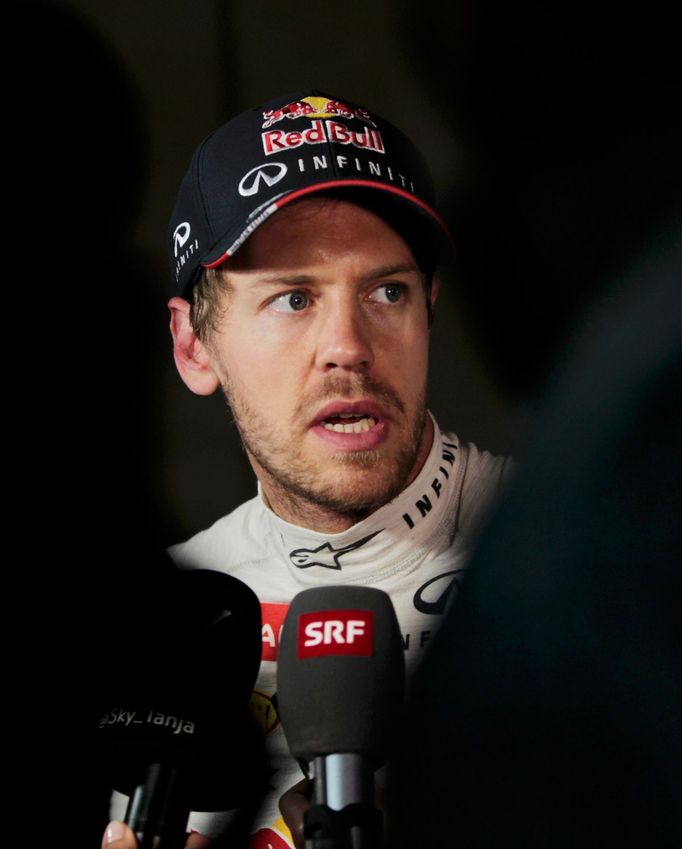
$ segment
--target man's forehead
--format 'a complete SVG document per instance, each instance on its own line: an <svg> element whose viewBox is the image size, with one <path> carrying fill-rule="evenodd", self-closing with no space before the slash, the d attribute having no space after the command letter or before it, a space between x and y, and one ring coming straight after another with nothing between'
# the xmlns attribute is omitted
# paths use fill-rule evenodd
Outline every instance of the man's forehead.
<svg viewBox="0 0 682 849"><path fill-rule="evenodd" d="M222 265L223 271L249 270L256 267L284 270L289 266L292 270L292 281L296 276L296 269L307 264L358 260L365 266L362 273L368 277L378 277L397 269L419 273L419 267L411 247L394 227L381 215L363 204L336 197L312 197L300 200L281 210L262 225L245 243L237 254Z"/></svg>

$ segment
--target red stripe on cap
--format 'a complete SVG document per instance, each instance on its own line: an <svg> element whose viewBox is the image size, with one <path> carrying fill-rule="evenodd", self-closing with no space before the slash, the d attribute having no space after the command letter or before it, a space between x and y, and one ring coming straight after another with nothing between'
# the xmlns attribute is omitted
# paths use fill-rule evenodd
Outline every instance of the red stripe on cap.
<svg viewBox="0 0 682 849"><path fill-rule="evenodd" d="M230 256L230 252L226 252L221 255L218 259L210 263L201 263L202 267L211 269L216 267L220 265L226 261Z"/></svg>
<svg viewBox="0 0 682 849"><path fill-rule="evenodd" d="M336 180L319 183L294 191L275 201L273 205L278 209L302 197L327 189L349 187L347 186L377 189L391 193L402 198L419 207L429 215L441 228L451 245L454 246L454 240L443 218L431 207L424 201L412 194L399 188L374 181L357 179L352 180ZM209 263L201 263L201 267L213 269L221 265L232 255L226 251L217 259Z"/></svg>
<svg viewBox="0 0 682 849"><path fill-rule="evenodd" d="M296 199L326 189L352 186L378 189L392 193L420 207L436 221L442 229L452 244L453 239L445 222L439 214L426 203L414 195L399 188L374 181L364 180L337 180L315 184L295 191L275 201L275 205L279 208Z"/></svg>

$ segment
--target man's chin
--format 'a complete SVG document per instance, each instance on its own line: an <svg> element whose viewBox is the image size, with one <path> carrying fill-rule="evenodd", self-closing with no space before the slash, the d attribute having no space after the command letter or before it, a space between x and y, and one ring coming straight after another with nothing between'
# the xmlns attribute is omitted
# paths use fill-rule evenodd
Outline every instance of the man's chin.
<svg viewBox="0 0 682 849"><path fill-rule="evenodd" d="M332 455L330 458L332 464L343 469L373 470L375 475L382 473L379 471L381 462L384 458L384 452L378 449L352 452L340 452Z"/></svg>
<svg viewBox="0 0 682 849"><path fill-rule="evenodd" d="M277 464L265 453L256 453L244 442L252 465L261 482L267 500L273 511L288 521L314 529L330 531L341 530L344 523L355 524L396 498L419 470L416 468L419 457L420 433L416 433L401 450L392 445L386 444L376 448L352 451L331 450L315 445L313 449L290 453L284 461L279 456Z"/></svg>
<svg viewBox="0 0 682 849"><path fill-rule="evenodd" d="M341 514L359 516L366 516L393 500L404 489L405 481L403 475L399 479L389 478L377 463L376 458L358 456L356 453L352 459L346 455L343 462L337 465L334 474L330 476L326 486L316 486L314 491L308 491L308 499L319 506ZM376 452L362 452L368 455Z"/></svg>

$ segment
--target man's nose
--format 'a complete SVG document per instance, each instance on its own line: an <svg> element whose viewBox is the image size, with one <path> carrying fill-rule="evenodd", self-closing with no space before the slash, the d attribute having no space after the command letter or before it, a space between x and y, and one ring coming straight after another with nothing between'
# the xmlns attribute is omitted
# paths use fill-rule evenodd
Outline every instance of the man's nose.
<svg viewBox="0 0 682 849"><path fill-rule="evenodd" d="M371 335L366 316L364 316L360 305L356 303L336 303L329 311L321 325L318 340L316 364L321 370L343 369L352 371L369 370L374 360Z"/></svg>

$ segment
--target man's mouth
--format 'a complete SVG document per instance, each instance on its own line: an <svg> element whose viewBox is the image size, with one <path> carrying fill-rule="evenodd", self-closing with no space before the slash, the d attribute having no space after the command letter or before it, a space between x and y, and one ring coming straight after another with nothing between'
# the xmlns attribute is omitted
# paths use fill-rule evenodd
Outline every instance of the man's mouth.
<svg viewBox="0 0 682 849"><path fill-rule="evenodd" d="M370 415L346 413L330 416L322 420L321 424L325 429L340 433L360 433L367 432L376 426L377 420Z"/></svg>
<svg viewBox="0 0 682 849"><path fill-rule="evenodd" d="M338 400L332 401L320 408L311 424L313 433L335 452L376 450L388 437L390 429L390 413L387 413L382 405L370 399L360 399L356 401Z"/></svg>

